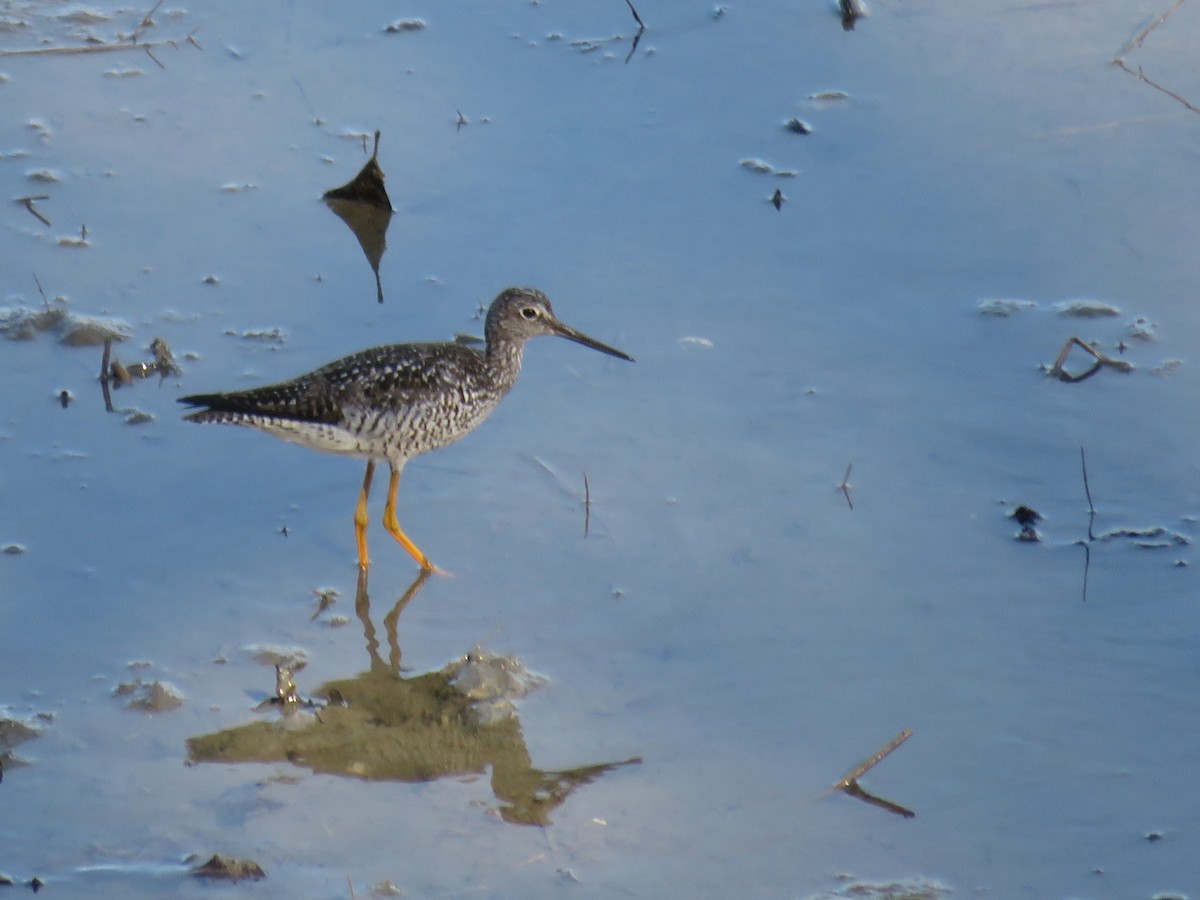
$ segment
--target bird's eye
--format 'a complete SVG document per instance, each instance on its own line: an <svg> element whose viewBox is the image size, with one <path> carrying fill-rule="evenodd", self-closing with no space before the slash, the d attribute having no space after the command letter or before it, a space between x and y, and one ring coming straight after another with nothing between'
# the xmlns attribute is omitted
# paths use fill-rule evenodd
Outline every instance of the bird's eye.
<svg viewBox="0 0 1200 900"><path fill-rule="evenodd" d="M538 312L536 308L532 307L526 307L521 310L522 315L526 320L531 320L537 318Z"/></svg>

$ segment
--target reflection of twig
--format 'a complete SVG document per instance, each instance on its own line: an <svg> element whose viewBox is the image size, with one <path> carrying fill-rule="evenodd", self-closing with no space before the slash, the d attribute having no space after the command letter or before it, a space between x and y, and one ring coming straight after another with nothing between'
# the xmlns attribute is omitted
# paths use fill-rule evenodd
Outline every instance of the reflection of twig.
<svg viewBox="0 0 1200 900"><path fill-rule="evenodd" d="M1181 6L1184 0L1176 0L1171 8L1157 17L1121 49L1113 62L1119 62L1127 53L1141 45L1149 34L1160 25Z"/></svg>
<svg viewBox="0 0 1200 900"><path fill-rule="evenodd" d="M1200 113L1200 108L1195 105L1177 93L1154 81L1145 74L1140 65L1136 70L1127 63L1124 58L1127 53L1140 47L1152 31L1162 25L1182 4L1185 0L1175 0L1172 6L1157 17L1122 48L1112 62L1126 72L1175 100L1193 112Z"/></svg>
<svg viewBox="0 0 1200 900"><path fill-rule="evenodd" d="M1085 551L1085 563L1083 575L1082 602L1086 603L1088 587L1088 582L1090 566L1090 544L1085 541L1077 541L1076 544L1083 547Z"/></svg>
<svg viewBox="0 0 1200 900"><path fill-rule="evenodd" d="M851 510L853 510L853 504L850 495L850 485L848 481L851 473L853 464L849 463L839 488L843 493Z"/></svg>
<svg viewBox="0 0 1200 900"><path fill-rule="evenodd" d="M893 802L869 793L859 785L857 781L852 781L841 789L843 792L869 803L906 818L915 817L915 812L907 808Z"/></svg>
<svg viewBox="0 0 1200 900"><path fill-rule="evenodd" d="M844 789L879 763L913 735L913 731L909 727L904 730L865 761L856 767L835 785L836 789Z"/></svg>

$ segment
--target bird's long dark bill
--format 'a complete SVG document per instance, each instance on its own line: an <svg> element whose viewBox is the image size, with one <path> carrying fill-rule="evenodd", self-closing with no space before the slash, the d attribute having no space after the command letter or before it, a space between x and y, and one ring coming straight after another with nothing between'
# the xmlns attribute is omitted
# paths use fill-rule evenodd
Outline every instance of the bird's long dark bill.
<svg viewBox="0 0 1200 900"><path fill-rule="evenodd" d="M629 361L634 362L634 358L624 352L585 335L557 321L554 326L557 335L606 354Z"/></svg>

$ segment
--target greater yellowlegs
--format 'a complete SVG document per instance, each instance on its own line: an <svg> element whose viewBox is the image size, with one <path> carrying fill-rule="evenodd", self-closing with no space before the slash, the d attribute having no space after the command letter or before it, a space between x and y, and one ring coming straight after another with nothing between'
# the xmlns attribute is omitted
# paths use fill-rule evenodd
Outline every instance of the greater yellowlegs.
<svg viewBox="0 0 1200 900"><path fill-rule="evenodd" d="M249 426L312 449L366 458L368 462L354 517L359 565L365 569L369 564L366 534L368 497L376 461L386 460L391 468L383 525L427 572L436 568L400 527L395 510L400 476L406 461L459 440L486 419L519 378L524 342L541 335L557 335L630 362L634 358L559 322L546 295L536 289L514 287L502 291L490 305L485 322L486 349L479 350L457 342L395 344L368 349L335 361L295 379L249 390L182 397L179 402L205 408L187 415L186 420Z"/></svg>

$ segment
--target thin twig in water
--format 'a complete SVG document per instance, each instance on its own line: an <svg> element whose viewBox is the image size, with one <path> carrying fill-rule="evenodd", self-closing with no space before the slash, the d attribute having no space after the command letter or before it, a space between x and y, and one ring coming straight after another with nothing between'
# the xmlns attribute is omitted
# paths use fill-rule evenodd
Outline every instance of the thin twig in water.
<svg viewBox="0 0 1200 900"><path fill-rule="evenodd" d="M48 227L52 226L51 221L39 212L33 205L35 201L49 199L49 195L37 195L19 198L18 201L33 215Z"/></svg>
<svg viewBox="0 0 1200 900"><path fill-rule="evenodd" d="M861 776L874 767L913 735L913 731L909 727L904 730L865 761L855 768L842 779L833 786L838 789L844 789L856 781Z"/></svg>
<svg viewBox="0 0 1200 900"><path fill-rule="evenodd" d="M1086 460L1085 449L1081 446L1080 451L1082 475L1085 492L1089 505L1090 515L1093 521L1096 513L1090 490L1086 465ZM1094 540L1091 523L1089 523L1089 540Z"/></svg>
<svg viewBox="0 0 1200 900"><path fill-rule="evenodd" d="M590 488L587 473L583 472L584 494L585 523L584 532L585 540L588 536L590 523Z"/></svg>
<svg viewBox="0 0 1200 900"><path fill-rule="evenodd" d="M137 42L143 32L154 24L152 17L165 0L159 0L155 4L142 18L130 37L132 41Z"/></svg>
<svg viewBox="0 0 1200 900"><path fill-rule="evenodd" d="M0 57L13 56L61 56L111 52L139 49L145 50L158 65L163 65L150 51L151 47L170 46L178 49L181 42L203 49L194 36L199 30L199 26L182 39L166 39L144 43L138 39L146 27L154 23L149 19L161 4L161 0L144 17L131 35L122 37L113 43L99 43L80 46L62 46L40 47L12 50L0 50Z"/></svg>
<svg viewBox="0 0 1200 900"><path fill-rule="evenodd" d="M850 509L853 510L853 504L850 495L850 485L848 480L852 471L853 463L849 463L839 488L843 493Z"/></svg>
<svg viewBox="0 0 1200 900"><path fill-rule="evenodd" d="M1146 76L1140 64L1135 71L1125 60L1126 54L1140 47L1152 31L1162 25L1182 4L1185 0L1175 0L1172 6L1157 17L1122 48L1112 62L1126 72L1175 100L1191 111L1200 114L1200 108L1180 95Z"/></svg>
<svg viewBox="0 0 1200 900"><path fill-rule="evenodd" d="M36 272L33 272L32 275L40 295L42 297L45 309L49 312L50 306L49 301L38 276Z"/></svg>
<svg viewBox="0 0 1200 900"><path fill-rule="evenodd" d="M111 398L110 385L109 367L112 343L112 337L106 337L105 339L101 366L100 379L105 407L106 412L113 412L113 406Z"/></svg>
<svg viewBox="0 0 1200 900"><path fill-rule="evenodd" d="M632 0L625 0L635 20L641 28L645 29L645 25L631 1Z"/></svg>
<svg viewBox="0 0 1200 900"><path fill-rule="evenodd" d="M1085 563L1083 576L1082 601L1086 603L1088 587L1088 579L1090 568L1090 543L1095 540L1093 528L1096 515L1096 511L1091 494L1086 465L1086 457L1084 447L1081 446L1080 451L1082 477L1086 495L1089 505L1089 516L1087 540L1075 542L1085 549Z"/></svg>
<svg viewBox="0 0 1200 900"><path fill-rule="evenodd" d="M1103 367L1110 367L1126 373L1133 371L1133 365L1125 360L1114 359L1107 356L1077 336L1073 336L1067 340L1049 373L1063 381L1070 383L1083 381L1093 376ZM1076 345L1094 358L1095 362L1090 368L1078 375L1071 375L1064 367L1071 350Z"/></svg>
<svg viewBox="0 0 1200 900"><path fill-rule="evenodd" d="M144 50L149 47L170 46L178 49L180 43L187 43L199 49L203 49L195 39L193 32L180 41L173 39L144 43L125 41L108 44L91 44L83 46L59 47L42 47L14 50L0 50L0 57L17 56L64 56L134 50Z"/></svg>
<svg viewBox="0 0 1200 900"><path fill-rule="evenodd" d="M832 787L830 792L839 791L906 818L911 818L917 815L913 811L893 802L869 793L860 786L857 779L875 766L908 739L914 732L907 728L881 748L868 759L856 767Z"/></svg>
<svg viewBox="0 0 1200 900"><path fill-rule="evenodd" d="M1200 108L1190 102L1180 95L1146 76L1141 66L1134 70L1122 59L1117 59L1113 61L1122 69L1145 83L1175 100L1192 112L1200 113Z"/></svg>

